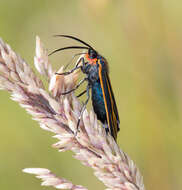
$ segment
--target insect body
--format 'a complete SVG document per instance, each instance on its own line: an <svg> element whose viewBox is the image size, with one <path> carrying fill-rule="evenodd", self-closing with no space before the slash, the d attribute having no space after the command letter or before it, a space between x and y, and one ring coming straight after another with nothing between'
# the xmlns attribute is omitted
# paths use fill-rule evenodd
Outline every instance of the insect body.
<svg viewBox="0 0 182 190"><path fill-rule="evenodd" d="M95 114L96 113L97 117L102 123L106 131L110 133L116 141L117 135L118 130L119 132L119 117L115 100L110 81L108 74L108 65L106 59L97 53L98 52L91 47L91 46L79 39L72 36L64 35L60 35L58 36L64 37L71 38L78 41L82 43L87 46L72 46L58 49L52 52L51 54L65 49L88 49L88 51L85 55L85 56L80 59L75 67L71 71L64 73L59 73L57 74L65 75L69 74L73 72L78 69L82 69L80 70L87 76L82 80L81 80L77 86L73 89L67 92L66 92L62 94L67 94L77 89L82 83L86 81L88 82L87 89L81 93L81 94L77 96L79 97L84 94L87 93L87 99L85 102L81 112L80 117L78 121L78 126L83 112L90 98L90 91L91 89L92 99L92 103Z"/></svg>

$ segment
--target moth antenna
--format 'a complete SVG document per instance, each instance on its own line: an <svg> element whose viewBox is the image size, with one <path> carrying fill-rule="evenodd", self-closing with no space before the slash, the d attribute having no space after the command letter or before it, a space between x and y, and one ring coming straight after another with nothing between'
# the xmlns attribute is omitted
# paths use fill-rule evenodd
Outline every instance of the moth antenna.
<svg viewBox="0 0 182 190"><path fill-rule="evenodd" d="M76 46L67 46L69 47L60 48L55 50L49 54L47 55L49 56L57 52L68 49L90 49L88 47Z"/></svg>
<svg viewBox="0 0 182 190"><path fill-rule="evenodd" d="M74 37L75 36L65 35L54 35L54 37L61 37L70 38L80 42L81 43L94 50L94 48L87 43L78 38Z"/></svg>

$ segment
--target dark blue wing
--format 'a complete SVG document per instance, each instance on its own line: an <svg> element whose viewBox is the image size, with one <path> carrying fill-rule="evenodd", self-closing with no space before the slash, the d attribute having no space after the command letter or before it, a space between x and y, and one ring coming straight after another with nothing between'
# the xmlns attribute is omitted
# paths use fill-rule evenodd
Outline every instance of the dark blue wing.
<svg viewBox="0 0 182 190"><path fill-rule="evenodd" d="M114 138L115 140L117 137L117 133L119 130L119 117L117 108L114 96L111 85L107 70L102 68L102 65L99 61L99 75L101 86L102 89L105 106L108 127L111 134Z"/></svg>

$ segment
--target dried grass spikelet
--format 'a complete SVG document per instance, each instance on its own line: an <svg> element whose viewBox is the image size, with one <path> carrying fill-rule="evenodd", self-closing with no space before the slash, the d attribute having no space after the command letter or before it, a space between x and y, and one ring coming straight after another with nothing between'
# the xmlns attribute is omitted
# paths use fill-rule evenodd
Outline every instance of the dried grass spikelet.
<svg viewBox="0 0 182 190"><path fill-rule="evenodd" d="M43 83L32 70L29 65L6 44L0 39L0 89L7 90L11 93L11 98L16 101L31 114L33 118L39 122L42 129L53 132L57 140L59 141L52 146L62 151L70 150L74 152L74 157L79 160L83 164L92 168L97 178L103 182L107 188L107 190L145 190L142 177L138 169L134 163L118 146L114 140L110 135L106 135L105 130L98 124L97 119L92 110L88 113L85 109L80 126L80 130L75 137L77 122L80 113L81 107L80 103L73 93L62 97L60 93L72 89L76 83L78 74L76 73L67 76L59 75L55 75L48 58L47 53L40 41L39 37L36 37L36 54L34 59L35 67L41 75L44 75L49 83L49 92L46 91ZM47 169L34 168L30 169L24 169L24 172L35 174L39 178L43 180L42 185L51 186L60 189L65 189L80 190L85 188L81 186L74 185L70 182L62 178L58 178ZM58 72L62 72L64 68L60 68Z"/></svg>

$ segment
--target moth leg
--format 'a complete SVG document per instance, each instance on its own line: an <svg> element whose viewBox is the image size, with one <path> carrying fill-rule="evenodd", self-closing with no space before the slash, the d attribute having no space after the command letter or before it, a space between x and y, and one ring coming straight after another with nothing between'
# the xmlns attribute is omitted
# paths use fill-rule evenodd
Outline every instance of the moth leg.
<svg viewBox="0 0 182 190"><path fill-rule="evenodd" d="M54 74L61 75L68 75L72 73L76 70L78 69L82 69L82 65L84 64L84 58L83 57L79 59L75 67L71 70L67 72L61 73L56 73ZM82 64L80 67L79 65L81 61L82 63Z"/></svg>
<svg viewBox="0 0 182 190"><path fill-rule="evenodd" d="M110 132L109 131L109 128L107 123L103 124L102 123L104 130L105 128L106 133Z"/></svg>
<svg viewBox="0 0 182 190"><path fill-rule="evenodd" d="M80 113L80 115L78 119L77 125L77 129L75 135L76 137L78 130L81 118L86 107L86 105L87 105L90 98L90 93L89 89L90 91L90 86L88 85L86 90L87 94L87 98L86 101L85 101Z"/></svg>
<svg viewBox="0 0 182 190"><path fill-rule="evenodd" d="M75 97L79 98L80 97L88 91L86 90L84 90L84 91L80 93L80 94Z"/></svg>
<svg viewBox="0 0 182 190"><path fill-rule="evenodd" d="M82 57L77 61L76 66L77 68L78 66L82 61L82 67L85 62L84 61L84 57Z"/></svg>
<svg viewBox="0 0 182 190"><path fill-rule="evenodd" d="M72 73L76 70L82 68L82 66L75 66L73 69L67 72L61 73L54 73L57 75L68 75Z"/></svg>
<svg viewBox="0 0 182 190"><path fill-rule="evenodd" d="M72 63L75 57L86 53L78 53L74 55L74 57L73 55L71 59L65 67L65 69ZM83 57L78 60L76 65L78 65L78 61L79 63Z"/></svg>
<svg viewBox="0 0 182 190"><path fill-rule="evenodd" d="M72 89L66 92L61 93L61 95L65 95L70 93L74 91L78 88L79 88L80 85L84 83L87 79L88 78L85 78L83 79Z"/></svg>

